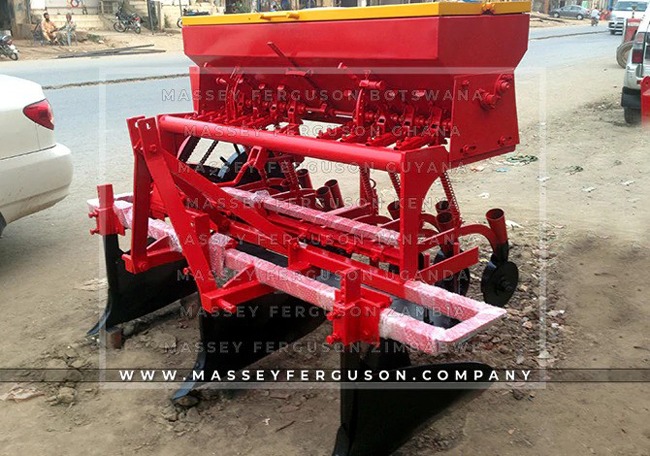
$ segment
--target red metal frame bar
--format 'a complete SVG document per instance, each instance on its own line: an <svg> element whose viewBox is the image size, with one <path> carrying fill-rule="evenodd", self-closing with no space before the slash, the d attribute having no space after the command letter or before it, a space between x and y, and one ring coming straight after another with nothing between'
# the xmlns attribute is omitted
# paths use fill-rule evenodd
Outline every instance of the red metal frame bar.
<svg viewBox="0 0 650 456"><path fill-rule="evenodd" d="M213 259L215 252L208 244L214 233L223 233L289 257L289 270L323 269L341 274L343 287L337 292L336 307L331 314L335 328L329 340L347 344L362 340L376 344L380 336L378 314L389 306L392 296L408 299L407 281L417 280L422 284L434 284L478 263L478 248L460 252L458 236L472 232L485 235L493 248L508 242L501 210L488 212L489 228L481 225L461 226L460 214L446 171L449 161L448 151L441 146L393 151L340 142L298 137L290 127L272 133L220 125L172 116L162 116L157 119L137 117L128 121L135 159L133 210L132 252L124 256L127 269L134 273L184 257L197 284L203 307L210 312L220 308L231 311L240 303L271 291L268 283L251 276L247 284L239 277L221 287L217 286ZM229 141L252 146L244 169L256 168L262 177L259 184L250 189L267 189L266 163L273 160L281 163L284 174L289 177L289 191L285 193L251 193L245 190L215 184L175 156L188 131L198 137L217 138L230 131ZM294 155L280 155L277 150L290 154L296 151L305 156L328 156L339 161L362 160L369 150L380 155L381 159L371 165L366 158L360 168L361 205L354 209L339 208L330 213L342 198L335 183L325 188L332 196L332 204L320 210L303 206L315 204L317 193L311 188L301 188L294 166ZM399 193L399 203L393 212L394 223L377 214L377 196L371 184L369 168L392 171ZM438 177L442 181L448 204L437 204L438 216L422 214L423 202L431 185ZM177 241L164 237L147 247L149 217L170 219ZM368 264L299 242L306 240L316 241L322 246L331 246L367 256ZM436 245L442 248L447 258L430 266L428 254L422 257L421 253ZM378 267L381 262L392 264L400 271L399 276ZM457 318L458 309L434 309ZM250 263L241 269L257 274ZM110 201L100 198L104 212ZM351 240L341 241L342 233L351 236ZM301 173L303 186L307 186L305 173ZM434 227L422 229L425 221ZM367 223L390 225L392 229ZM474 317L460 311L465 319ZM422 240L422 233L433 234ZM233 184L243 176L241 170ZM268 153L271 146L276 152Z"/></svg>
<svg viewBox="0 0 650 456"><path fill-rule="evenodd" d="M340 290L306 276L292 269L287 269L235 249L232 238L214 232L206 243L210 256L211 267L216 271L223 271L224 267L241 272L225 285L219 296L213 295L212 307L232 310L237 301L250 299L272 289L279 290L327 310L336 324L332 342L340 340L349 343L360 340L372 343L379 337L388 338L402 342L416 349L432 354L440 352L445 346L459 343L467 339L504 316L506 311L415 280L402 281L403 287L397 287L398 296L430 309L460 320L460 324L446 330L420 321L386 307L391 297L361 286L363 274L356 274L353 267L341 271L345 286ZM167 239L177 250L181 250L182 238L169 223L149 218L147 235L156 239ZM134 221L133 195L119 195L114 202L114 212L123 227L131 229ZM357 315L359 306L365 318L364 323L351 319L342 318L347 314ZM90 212L100 208L100 199L88 201ZM358 324L352 328L345 325Z"/></svg>

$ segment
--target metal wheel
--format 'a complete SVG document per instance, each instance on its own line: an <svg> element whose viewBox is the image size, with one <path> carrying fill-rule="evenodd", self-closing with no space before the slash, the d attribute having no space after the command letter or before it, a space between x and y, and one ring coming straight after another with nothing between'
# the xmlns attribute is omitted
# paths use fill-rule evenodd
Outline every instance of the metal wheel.
<svg viewBox="0 0 650 456"><path fill-rule="evenodd" d="M576 19L581 20L585 19L583 18L585 17L581 14L578 14L576 17Z"/></svg>
<svg viewBox="0 0 650 456"><path fill-rule="evenodd" d="M560 18L560 14L556 12L556 13L553 14L553 17L556 18Z"/></svg>
<svg viewBox="0 0 650 456"><path fill-rule="evenodd" d="M234 180L241 169L248 159L248 151L244 146L233 144L234 152L225 158L221 155L223 151L217 151L219 141L204 140L203 142L208 144L200 159L196 162L190 161L195 152L200 152L197 148L201 142L201 138L195 137L188 137L185 142L181 147L177 157L181 161L193 168L198 172L214 182L225 182ZM257 170L249 169L239 183L241 185L261 180L261 178ZM267 177L284 177L284 175L276 163L267 163ZM219 160L219 166L216 166L216 160ZM214 154L216 157L212 158Z"/></svg>
<svg viewBox="0 0 650 456"><path fill-rule="evenodd" d="M518 267L512 262L506 261L497 265L490 260L483 273L481 283L481 289L486 303L502 307L510 300L514 293L518 284L519 278Z"/></svg>
<svg viewBox="0 0 650 456"><path fill-rule="evenodd" d="M470 270L467 268L449 277L436 283L436 286L443 288L450 292L466 296L470 285ZM434 260L434 264L442 261L446 258L443 252L439 250Z"/></svg>
<svg viewBox="0 0 650 456"><path fill-rule="evenodd" d="M116 21L113 25L114 30L118 32L123 33L126 29L125 25L120 21Z"/></svg>

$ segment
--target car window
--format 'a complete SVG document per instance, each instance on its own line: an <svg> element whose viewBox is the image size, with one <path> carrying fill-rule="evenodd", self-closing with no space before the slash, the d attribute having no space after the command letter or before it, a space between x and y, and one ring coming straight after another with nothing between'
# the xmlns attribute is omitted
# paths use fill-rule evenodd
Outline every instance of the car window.
<svg viewBox="0 0 650 456"><path fill-rule="evenodd" d="M614 11L635 11L642 12L646 10L648 3L644 2L626 1L620 1L614 6Z"/></svg>

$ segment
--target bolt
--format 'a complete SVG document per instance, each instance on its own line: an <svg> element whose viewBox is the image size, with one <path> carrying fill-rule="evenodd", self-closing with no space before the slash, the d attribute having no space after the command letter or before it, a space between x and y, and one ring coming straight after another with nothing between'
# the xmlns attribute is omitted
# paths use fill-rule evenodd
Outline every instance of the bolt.
<svg viewBox="0 0 650 456"><path fill-rule="evenodd" d="M341 340L340 336L336 333L332 333L332 334L327 336L326 338L326 342L331 345L337 342L341 341Z"/></svg>

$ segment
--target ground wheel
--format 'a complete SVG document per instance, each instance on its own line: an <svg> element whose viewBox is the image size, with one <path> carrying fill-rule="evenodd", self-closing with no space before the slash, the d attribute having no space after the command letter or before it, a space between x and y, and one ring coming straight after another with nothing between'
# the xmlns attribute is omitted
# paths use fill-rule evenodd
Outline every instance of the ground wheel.
<svg viewBox="0 0 650 456"><path fill-rule="evenodd" d="M468 267L452 276L438 282L434 285L445 289L448 291L465 296L469 290L470 282L470 272ZM434 264L442 261L446 259L445 255L442 251L438 251L434 260Z"/></svg>
<svg viewBox="0 0 650 456"><path fill-rule="evenodd" d="M204 140L197 137L189 136L181 147L177 156L180 161L186 163L213 182L226 182L234 180L248 159L248 150L244 146L232 144L235 153L225 154L223 150L217 150L220 141ZM239 185L255 182L261 179L257 169L248 169L242 178ZM277 163L269 162L266 168L267 177L285 177ZM202 157L197 161L192 159L195 153Z"/></svg>
<svg viewBox="0 0 650 456"><path fill-rule="evenodd" d="M496 264L490 260L483 273L481 283L481 289L486 303L502 307L508 302L513 295L518 284L519 278L518 268L513 262L507 261Z"/></svg>

